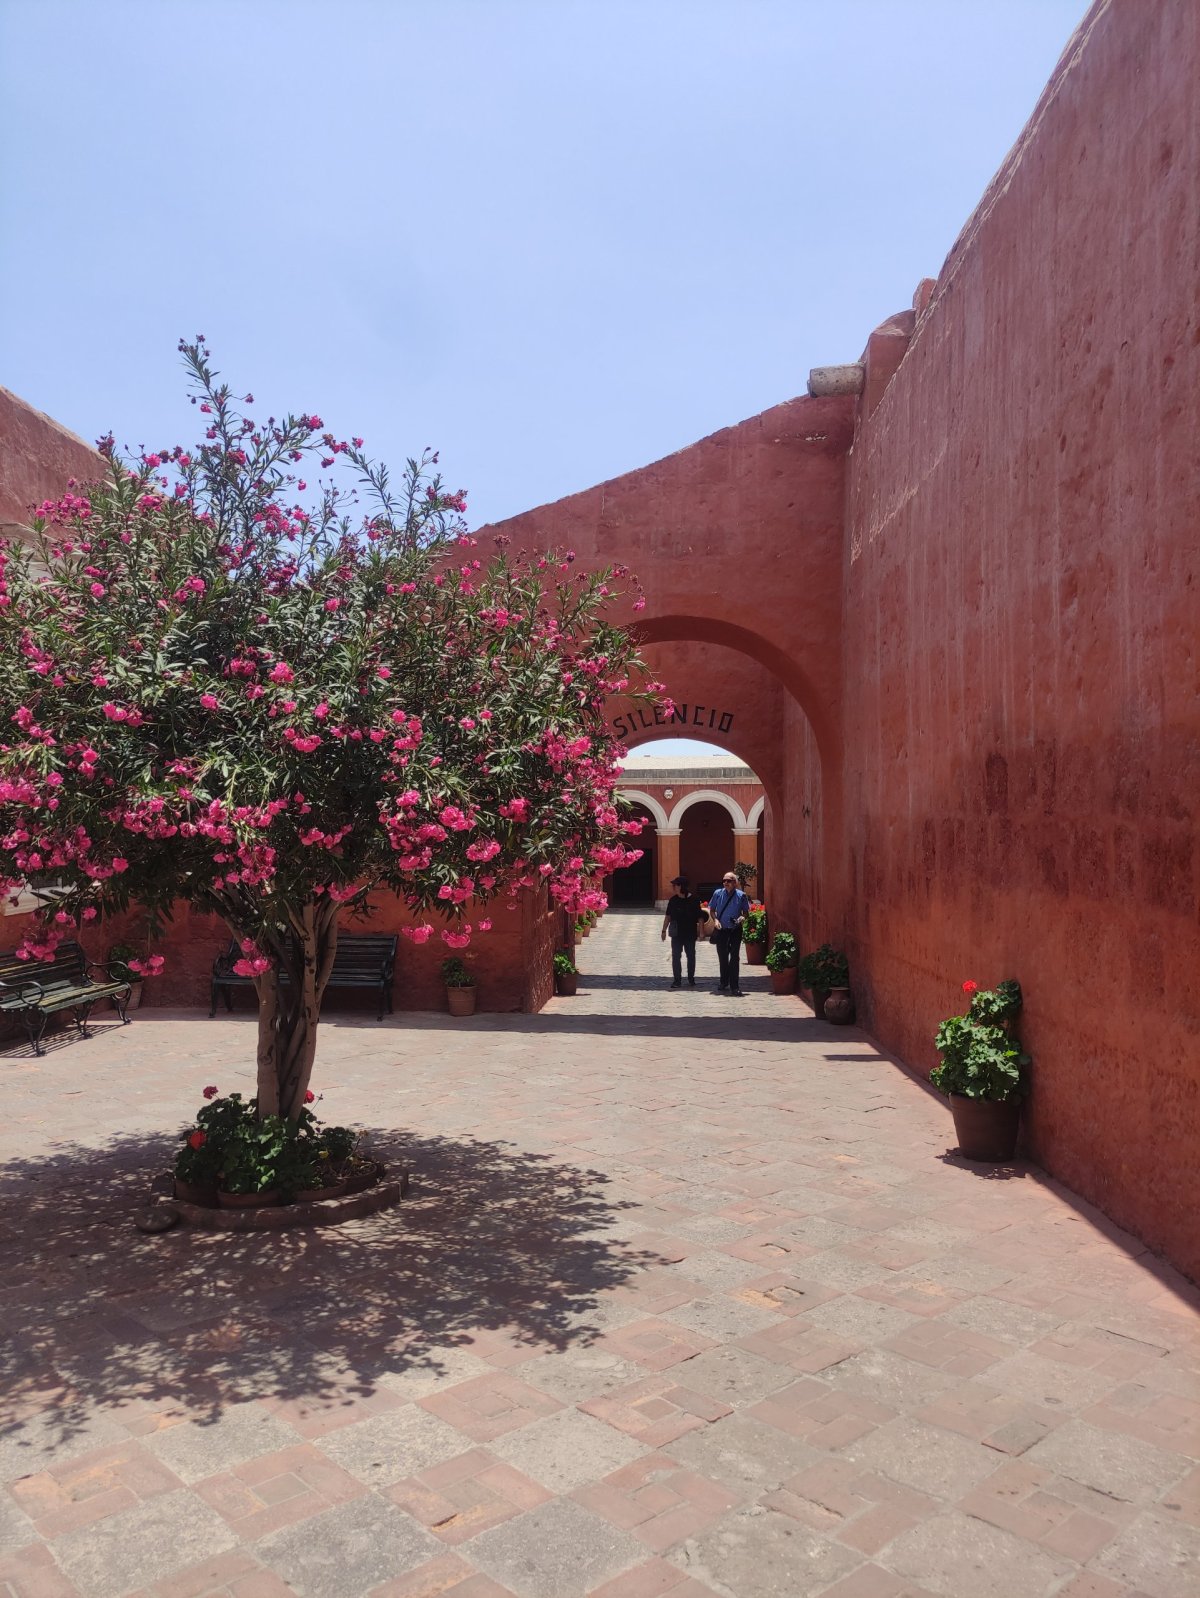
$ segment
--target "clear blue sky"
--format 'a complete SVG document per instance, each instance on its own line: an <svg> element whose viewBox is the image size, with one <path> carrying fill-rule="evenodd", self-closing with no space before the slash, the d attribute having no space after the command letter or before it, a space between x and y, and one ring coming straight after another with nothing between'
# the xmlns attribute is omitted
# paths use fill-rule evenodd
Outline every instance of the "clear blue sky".
<svg viewBox="0 0 1200 1598"><path fill-rule="evenodd" d="M156 447L195 437L175 349L178 336L205 332L226 375L267 409L307 408L391 462L435 444L452 487L465 486L476 526L625 472L804 390L809 366L856 359L872 326L908 304L919 278L934 274L1024 121L1086 5L1082 0L399 0L0 0L0 382L82 435Z"/></svg>

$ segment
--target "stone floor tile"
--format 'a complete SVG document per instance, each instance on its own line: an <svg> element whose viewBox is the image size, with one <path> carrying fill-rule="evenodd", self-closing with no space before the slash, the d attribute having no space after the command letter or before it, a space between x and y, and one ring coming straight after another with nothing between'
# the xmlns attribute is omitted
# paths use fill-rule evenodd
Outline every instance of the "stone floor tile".
<svg viewBox="0 0 1200 1598"><path fill-rule="evenodd" d="M1121 1433L1105 1431L1078 1420L1070 1420L1029 1449L1023 1458L1031 1464L1050 1469L1114 1498L1133 1503L1148 1503L1184 1477L1188 1469L1188 1460Z"/></svg>
<svg viewBox="0 0 1200 1598"><path fill-rule="evenodd" d="M899 1575L916 1581L940 1598L1053 1598L1074 1568L1069 1560L1046 1553L1029 1542L970 1517L954 1512L928 1518L890 1543L879 1557L880 1564Z"/></svg>
<svg viewBox="0 0 1200 1598"><path fill-rule="evenodd" d="M491 1444L492 1451L519 1471L557 1493L566 1493L586 1482L606 1475L645 1452L645 1447L625 1433L578 1409L567 1409L495 1438Z"/></svg>
<svg viewBox="0 0 1200 1598"><path fill-rule="evenodd" d="M883 1424L840 1449L841 1454L864 1470L881 1473L902 1484L941 1499L956 1498L969 1487L987 1478L996 1468L996 1454L971 1440L930 1426L909 1416L902 1416Z"/></svg>
<svg viewBox="0 0 1200 1598"><path fill-rule="evenodd" d="M200 1559L232 1548L238 1540L225 1521L183 1488L154 1498L57 1538L53 1553L66 1574L87 1598L121 1598L135 1586L160 1582Z"/></svg>
<svg viewBox="0 0 1200 1598"><path fill-rule="evenodd" d="M627 1569L645 1562L645 1547L632 1536L569 1498L558 1498L500 1527L482 1533L470 1544L470 1559L520 1598L582 1598Z"/></svg>
<svg viewBox="0 0 1200 1598"><path fill-rule="evenodd" d="M928 1589L917 1586L875 1564L867 1564L861 1566L849 1575L823 1591L822 1598L932 1598Z"/></svg>
<svg viewBox="0 0 1200 1598"><path fill-rule="evenodd" d="M896 1411L914 1410L940 1399L960 1386L960 1379L909 1359L880 1345L860 1352L835 1362L819 1374L831 1386L883 1404Z"/></svg>
<svg viewBox="0 0 1200 1598"><path fill-rule="evenodd" d="M724 1345L695 1356L671 1371L692 1389L709 1395L720 1404L736 1408L756 1402L795 1381L796 1373L788 1367L733 1345Z"/></svg>
<svg viewBox="0 0 1200 1598"><path fill-rule="evenodd" d="M346 1598L347 1593L361 1594L434 1558L444 1546L426 1530L398 1508L369 1495L338 1506L261 1539L253 1547L257 1557L291 1586L298 1598Z"/></svg>
<svg viewBox="0 0 1200 1598"><path fill-rule="evenodd" d="M748 1408L749 1415L824 1449L840 1449L894 1418L895 1413L891 1408L853 1393L831 1388L821 1380L805 1377Z"/></svg>
<svg viewBox="0 0 1200 1598"><path fill-rule="evenodd" d="M1200 1570L1200 1529L1152 1511L1138 1517L1095 1558L1094 1565L1099 1571L1125 1583L1147 1598L1195 1598Z"/></svg>
<svg viewBox="0 0 1200 1598"><path fill-rule="evenodd" d="M579 1404L626 1386L640 1378L643 1372L641 1367L595 1346L588 1346L540 1356L521 1365L520 1379L566 1404Z"/></svg>
<svg viewBox="0 0 1200 1598"><path fill-rule="evenodd" d="M253 1555L243 1548L205 1559L155 1584L148 1591L156 1598L227 1598L288 1598L289 1589L272 1573L266 1570Z"/></svg>
<svg viewBox="0 0 1200 1598"><path fill-rule="evenodd" d="M259 1454L284 1449L299 1442L298 1434L256 1404L232 1405L217 1417L188 1422L143 1437L141 1446L159 1460L183 1482L191 1484L237 1465Z"/></svg>
<svg viewBox="0 0 1200 1598"><path fill-rule="evenodd" d="M745 1414L733 1414L698 1431L690 1432L668 1446L669 1455L700 1474L725 1486L740 1499L752 1498L781 1486L784 1481L822 1458L819 1450Z"/></svg>
<svg viewBox="0 0 1200 1598"><path fill-rule="evenodd" d="M754 1594L756 1598L792 1598L799 1593L820 1591L861 1562L858 1555L818 1536L783 1514L755 1505L732 1509L709 1530L686 1541L669 1556L679 1568L713 1586L718 1593Z"/></svg>
<svg viewBox="0 0 1200 1598"><path fill-rule="evenodd" d="M18 1480L11 1489L18 1503L13 1503L0 1494L0 1556L26 1547L34 1542L39 1533L28 1511L35 1511L46 1501L39 1495L36 1502L31 1500L31 1495L23 1495L19 1490L24 1484ZM39 1477L26 1478L32 1482L40 1481Z"/></svg>
<svg viewBox="0 0 1200 1598"><path fill-rule="evenodd" d="M470 1450L471 1437L421 1407L409 1404L402 1409L330 1433L318 1440L317 1448L343 1470L372 1488L383 1487Z"/></svg>

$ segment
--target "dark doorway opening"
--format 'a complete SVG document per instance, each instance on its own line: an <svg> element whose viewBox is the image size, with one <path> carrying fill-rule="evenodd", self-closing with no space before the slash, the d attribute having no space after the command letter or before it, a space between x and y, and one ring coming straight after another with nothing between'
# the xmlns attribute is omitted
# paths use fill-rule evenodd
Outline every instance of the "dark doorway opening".
<svg viewBox="0 0 1200 1598"><path fill-rule="evenodd" d="M616 870L612 875L608 889L609 900L615 906L648 906L654 903L656 836L655 820L643 806L634 804L630 816L645 823L643 832L635 838L629 840L629 846L642 849L641 857L631 865Z"/></svg>

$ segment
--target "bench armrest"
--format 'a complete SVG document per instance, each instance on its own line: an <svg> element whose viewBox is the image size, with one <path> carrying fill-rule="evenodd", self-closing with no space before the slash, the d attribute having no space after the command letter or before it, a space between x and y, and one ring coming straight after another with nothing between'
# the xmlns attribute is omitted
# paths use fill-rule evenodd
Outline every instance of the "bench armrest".
<svg viewBox="0 0 1200 1598"><path fill-rule="evenodd" d="M107 980L111 982L120 982L127 986L132 986L132 979L124 976L117 976L112 963L104 962L88 962L85 969L87 973L96 972L103 973Z"/></svg>
<svg viewBox="0 0 1200 1598"><path fill-rule="evenodd" d="M19 983L5 982L0 982L0 995L15 995L19 1003L26 1004L38 1003L44 996L46 991L43 985L34 978L22 978Z"/></svg>

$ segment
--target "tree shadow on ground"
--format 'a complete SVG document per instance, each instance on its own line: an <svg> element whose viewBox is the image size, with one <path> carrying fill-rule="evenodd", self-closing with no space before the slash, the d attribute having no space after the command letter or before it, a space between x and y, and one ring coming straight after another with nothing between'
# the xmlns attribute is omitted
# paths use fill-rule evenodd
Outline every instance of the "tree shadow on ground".
<svg viewBox="0 0 1200 1598"><path fill-rule="evenodd" d="M457 1350L471 1350L503 1360L504 1349L556 1351L593 1341L603 1322L597 1299L641 1269L666 1262L618 1241L620 1205L605 1195L605 1175L530 1154L504 1143L376 1130L370 1136L371 1151L391 1167L412 1171L412 1193L396 1208L343 1226L228 1235L183 1229L149 1237L135 1231L132 1218L147 1203L148 1175L168 1165L173 1139L129 1137L100 1148L70 1146L43 1158L10 1161L0 1180L0 1270L7 1291L0 1337L1 1450L10 1456L10 1476L38 1467L47 1448L96 1429L97 1415L147 1432L178 1417L217 1419L227 1405L249 1399L290 1400L335 1407L384 1387L444 1374Z"/></svg>

